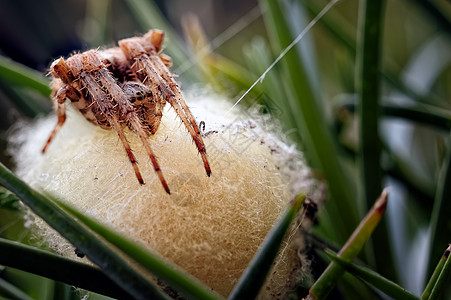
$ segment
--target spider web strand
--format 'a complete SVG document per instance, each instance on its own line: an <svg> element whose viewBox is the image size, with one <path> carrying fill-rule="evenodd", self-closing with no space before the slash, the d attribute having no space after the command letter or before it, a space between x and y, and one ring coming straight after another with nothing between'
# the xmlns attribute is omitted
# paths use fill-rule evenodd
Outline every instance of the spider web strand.
<svg viewBox="0 0 451 300"><path fill-rule="evenodd" d="M258 83L263 81L267 73L302 39L312 28L339 0L331 0L317 15L304 29L281 53L262 74L249 88L235 103L226 113L226 115L232 110L236 107L236 106Z"/></svg>

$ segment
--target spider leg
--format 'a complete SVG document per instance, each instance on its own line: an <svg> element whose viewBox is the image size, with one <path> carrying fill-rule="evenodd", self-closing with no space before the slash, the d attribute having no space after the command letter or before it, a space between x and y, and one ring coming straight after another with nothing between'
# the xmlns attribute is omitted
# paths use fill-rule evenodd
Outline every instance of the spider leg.
<svg viewBox="0 0 451 300"><path fill-rule="evenodd" d="M66 111L65 102L66 98L73 100L79 99L80 96L76 90L72 87L68 85L66 85L59 90L54 97L56 105L56 112L58 117L58 121L55 127L51 133L44 146L42 149L42 153L45 153L49 145L57 133L59 132L66 120Z"/></svg>
<svg viewBox="0 0 451 300"><path fill-rule="evenodd" d="M128 97L124 91L115 83L113 78L109 77L104 74L101 74L105 76L100 76L103 86L107 87L110 93L120 105L118 106L122 109L121 114L128 120L132 130L137 133L141 140L144 146L153 165L154 169L158 176L166 192L170 195L170 191L167 183L164 177L161 169L158 163L151 147L147 139L147 135L143 128L138 116L135 111L133 107L129 101ZM98 71L102 73L107 73L107 69L102 69Z"/></svg>
<svg viewBox="0 0 451 300"><path fill-rule="evenodd" d="M202 158L207 175L210 176L211 170L209 163L206 156L206 148L201 135L197 124L183 97L178 84L175 81L167 68L159 57L155 55L149 55L150 59L158 72L168 84L173 93L173 96L170 96L167 100L176 111L177 115L181 118L183 123L190 133L195 143Z"/></svg>
<svg viewBox="0 0 451 300"><path fill-rule="evenodd" d="M136 159L126 138L122 127L116 117L113 115L108 118L109 121L112 127L117 133L123 145L134 170L136 176L140 184L144 184L144 182L142 176L138 167Z"/></svg>
<svg viewBox="0 0 451 300"><path fill-rule="evenodd" d="M148 142L146 133L145 133L139 120L136 115L130 117L130 124L132 128L132 130L136 132L140 138L149 156L153 165L154 169L158 176L165 190L168 194L170 194L170 190L160 168L149 142Z"/></svg>
<svg viewBox="0 0 451 300"><path fill-rule="evenodd" d="M141 140L152 162L154 169L158 176L166 192L170 195L170 190L164 177L154 154L147 139L147 136L131 103L129 102L128 97L122 89L116 82L107 69L102 67L95 71L99 73L97 81L90 76L86 77L85 81L89 82L88 87L92 95L98 94L97 91L102 88L107 90L110 97L115 100L118 105L116 110L113 106L112 102L108 100L105 93L101 93L98 97L93 97L94 99L99 105L110 122L114 130L116 130L124 146L135 171L138 180L142 185L143 181L137 165L136 160L126 139L121 126L115 113L117 112L119 116L123 116L131 125L131 129L137 133ZM90 63L94 64L96 62L87 61L88 65ZM86 59L93 59L93 57L86 57Z"/></svg>
<svg viewBox="0 0 451 300"><path fill-rule="evenodd" d="M123 129L123 127L119 121L119 112L113 107L112 94L108 92L108 86L105 85L102 79L97 79L101 76L96 76L95 73L104 70L106 74L99 74L108 76L110 80L105 84L110 84L117 85L115 81L111 76L107 70L102 67L102 64L94 52L89 51L83 54L83 63L87 70L81 72L79 75L80 80L83 86L87 89L88 93L97 104L101 112L106 118L112 129L116 131L124 147L130 162L131 163L139 183L144 184L142 176L138 167L136 159L126 138Z"/></svg>
<svg viewBox="0 0 451 300"><path fill-rule="evenodd" d="M211 170L209 163L206 156L206 149L198 127L189 109L184 101L178 86L170 74L170 72L156 53L151 48L148 54L137 38L123 39L118 44L129 61L134 61L131 65L132 70L137 74L140 79L144 84L148 85L155 97L160 96L164 104L167 100L174 109L184 124L193 139L202 158L207 175L210 176Z"/></svg>
<svg viewBox="0 0 451 300"><path fill-rule="evenodd" d="M154 169L158 176L166 192L170 195L170 191L167 183L164 177L161 169L158 163L151 147L147 139L147 135L143 128L139 118L130 102L129 103L128 97L122 89L116 84L113 85L110 81L114 79L105 76L100 76L101 80L104 86L108 87L110 93L114 96L122 111L121 113L127 118L124 119L128 120L132 130L137 133L141 140L150 158L153 165ZM105 70L98 70L101 72L107 71Z"/></svg>

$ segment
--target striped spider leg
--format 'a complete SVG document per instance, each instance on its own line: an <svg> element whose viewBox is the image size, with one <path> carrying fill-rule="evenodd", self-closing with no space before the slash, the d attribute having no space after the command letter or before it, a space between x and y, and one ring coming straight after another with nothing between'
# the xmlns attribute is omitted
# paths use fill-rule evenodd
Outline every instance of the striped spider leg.
<svg viewBox="0 0 451 300"><path fill-rule="evenodd" d="M157 102L162 103L169 102L189 132L200 154L203 161L207 176L210 176L211 170L206 154L206 148L201 135L197 124L191 112L185 102L179 86L168 68L171 62L169 58L160 53L164 35L163 31L157 30L151 30L142 37L136 37L120 40L119 45L130 67L132 73L151 90L153 97Z"/></svg>

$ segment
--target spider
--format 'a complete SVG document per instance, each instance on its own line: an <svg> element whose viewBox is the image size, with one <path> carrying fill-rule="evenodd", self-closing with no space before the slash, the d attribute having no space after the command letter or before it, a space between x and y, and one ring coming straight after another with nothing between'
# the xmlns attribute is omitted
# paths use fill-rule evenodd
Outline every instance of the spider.
<svg viewBox="0 0 451 300"><path fill-rule="evenodd" d="M127 126L139 136L152 162L154 169L166 192L170 195L170 190L148 141L147 137L156 132L159 126L165 104L169 102L189 132L202 158L207 175L211 174L210 166L206 156L206 149L198 127L192 114L185 102L179 86L174 79L168 68L171 64L171 59L160 51L165 33L159 30L151 30L142 37L134 37L119 41L119 47L102 50L91 50L73 55L67 59L60 58L53 62L50 68L50 72L53 76L52 86L53 90L52 95L55 105L55 110L58 116L58 121L42 150L43 154L54 137L62 127L66 119L66 98L90 122L104 129L112 129L116 131L123 145L140 184L144 184L136 159L124 134L124 127Z"/></svg>

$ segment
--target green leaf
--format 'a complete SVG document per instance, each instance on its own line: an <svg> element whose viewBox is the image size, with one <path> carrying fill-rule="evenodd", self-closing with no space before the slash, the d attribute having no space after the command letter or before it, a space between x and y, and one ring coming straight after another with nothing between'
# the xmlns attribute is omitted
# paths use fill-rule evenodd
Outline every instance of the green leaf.
<svg viewBox="0 0 451 300"><path fill-rule="evenodd" d="M451 140L449 139L451 135L449 135L444 159L441 168L434 203L430 224L431 233L429 247L430 245L428 268L427 274L432 274L434 265L436 258L440 256L443 248L450 242L451 230L449 213L451 210L451 187Z"/></svg>
<svg viewBox="0 0 451 300"><path fill-rule="evenodd" d="M422 300L430 300L437 299L446 289L449 285L448 281L449 281L451 270L451 261L450 257L451 249L451 244L445 251L428 283L422 296Z"/></svg>
<svg viewBox="0 0 451 300"><path fill-rule="evenodd" d="M290 226L291 223L302 206L306 197L305 195L298 195L293 201L277 223L271 230L257 252L230 295L228 299L255 299L259 292L276 257L286 232Z"/></svg>
<svg viewBox="0 0 451 300"><path fill-rule="evenodd" d="M0 186L0 209L5 209L17 211L19 208L19 202L20 200L12 193L3 187Z"/></svg>
<svg viewBox="0 0 451 300"><path fill-rule="evenodd" d="M47 97L50 95L51 90L49 85L49 81L40 73L23 65L10 60L5 57L0 55L0 77L9 82L18 85L34 89L43 95Z"/></svg>
<svg viewBox="0 0 451 300"><path fill-rule="evenodd" d="M381 220L386 208L388 198L388 194L387 190L384 190L379 198L353 233L346 243L339 252L338 254L344 261L351 262L359 253L368 239L369 239L372 233ZM338 280L344 273L344 269L339 265L333 262L332 262L321 275L311 288L309 294L309 299L313 299L318 300L325 299L336 284Z"/></svg>
<svg viewBox="0 0 451 300"><path fill-rule="evenodd" d="M29 187L2 164L0 162L0 184L15 194L39 216L74 245L92 261L103 269L105 274L130 294L137 298L167 299L168 297L161 292L143 271L131 265L128 260L124 258L118 250L113 248L98 237L85 227L80 224L48 198Z"/></svg>
<svg viewBox="0 0 451 300"><path fill-rule="evenodd" d="M360 124L360 163L363 180L362 185L367 206L368 208L381 191L382 187L382 171L380 166L381 146L379 134L379 121L380 109L379 105L381 90L379 71L381 63L381 55L382 41L381 43L382 20L384 1L360 1L362 6L360 15L361 41L357 58L357 63L360 67L356 75L357 88L360 98L358 103Z"/></svg>
<svg viewBox="0 0 451 300"><path fill-rule="evenodd" d="M410 293L395 283L383 277L377 273L367 268L362 267L348 262L336 255L333 251L326 249L325 252L329 256L331 260L337 263L347 271L371 285L378 289L387 295L395 299L402 300L419 300L420 298Z"/></svg>
<svg viewBox="0 0 451 300"><path fill-rule="evenodd" d="M437 107L425 104L413 104L400 106L395 104L387 103L381 105L381 114L385 117L393 117L400 118L411 121L421 124L435 127L439 129L448 131L451 127L451 113L447 110ZM350 111L354 111L356 106L355 103L348 101L340 103L340 106L345 108Z"/></svg>
<svg viewBox="0 0 451 300"><path fill-rule="evenodd" d="M382 179L383 175L381 164L382 145L379 133L379 127L381 88L381 80L379 72L381 68L383 16L384 1L360 0L361 10L359 14L360 18L359 22L360 42L358 46L357 59L358 70L356 74L356 86L359 97L359 111L360 131L359 164L362 181L362 188L365 207L370 207L372 203L378 196L382 188ZM378 230L374 233L370 242L371 246L366 248L367 259L376 267L385 273L394 274L392 252L385 246L389 243L386 225L382 220Z"/></svg>
<svg viewBox="0 0 451 300"><path fill-rule="evenodd" d="M63 257L41 249L16 242L0 238L0 265L2 265L18 269L41 276L69 284L84 289L112 297L119 298L130 298L130 295L120 288L97 268L74 260Z"/></svg>
<svg viewBox="0 0 451 300"><path fill-rule="evenodd" d="M12 284L1 278L0 279L0 294L4 296L8 297L8 299L29 300L34 300L24 292Z"/></svg>

